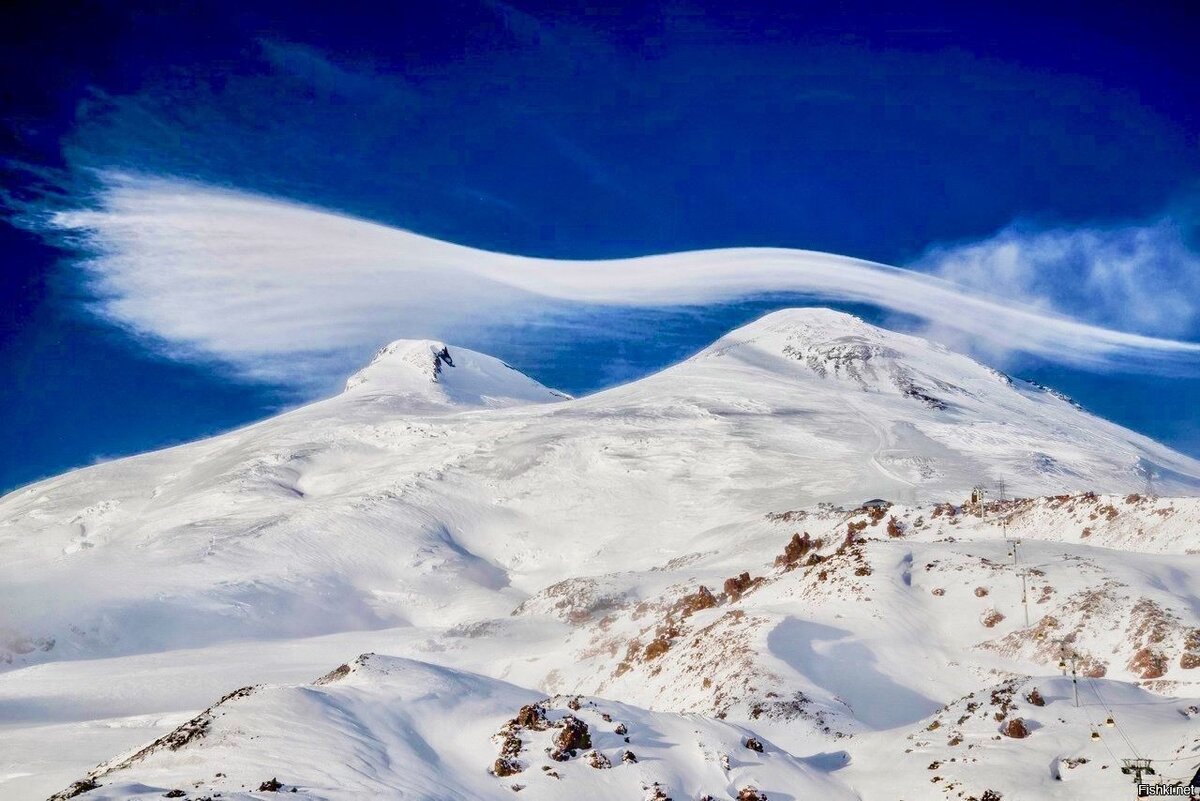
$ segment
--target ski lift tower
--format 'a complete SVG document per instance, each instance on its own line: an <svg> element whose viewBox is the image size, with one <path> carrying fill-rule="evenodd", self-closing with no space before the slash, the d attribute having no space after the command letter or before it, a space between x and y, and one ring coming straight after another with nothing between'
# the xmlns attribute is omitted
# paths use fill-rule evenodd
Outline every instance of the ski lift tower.
<svg viewBox="0 0 1200 801"><path fill-rule="evenodd" d="M1150 764L1149 759L1123 759L1121 770L1122 774L1134 776L1133 782L1137 788L1138 797L1141 797L1141 786L1145 784L1143 780L1144 775L1156 775L1156 771Z"/></svg>

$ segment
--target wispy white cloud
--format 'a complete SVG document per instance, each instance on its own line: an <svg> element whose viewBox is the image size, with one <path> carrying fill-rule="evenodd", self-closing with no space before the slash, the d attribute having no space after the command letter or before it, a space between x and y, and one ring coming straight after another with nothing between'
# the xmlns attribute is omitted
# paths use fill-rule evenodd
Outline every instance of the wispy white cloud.
<svg viewBox="0 0 1200 801"><path fill-rule="evenodd" d="M914 266L972 290L989 293L1036 308L1056 311L1098 324L1149 334L1179 336L1195 331L1200 317L1200 258L1188 242L1193 232L1183 216L1172 215L1141 223L1104 227L1038 228L1028 225L1013 225L982 241L931 247Z"/></svg>
<svg viewBox="0 0 1200 801"><path fill-rule="evenodd" d="M964 337L974 347L1031 353L1057 361L1103 368L1121 365L1192 371L1200 358L1200 344L1129 333L1056 313L1059 298L1039 295L1039 282L1028 279L1027 255L1066 249L1084 258L1090 251L1076 239L1030 239L1007 233L992 242L933 250L925 259L941 276L808 251L746 248L663 255L612 261L558 261L484 252L311 207L174 180L110 176L95 208L60 212L52 217L54 227L79 236L92 256L85 262L103 315L180 353L217 357L252 377L323 387L350 367L338 357L399 337L433 336L450 340L497 322L534 319L562 303L646 307L712 303L774 292L798 292L821 299L872 303ZM1135 266L1110 262L1089 272L1097 296L1115 304L1120 287L1136 282ZM1183 324L1195 310L1174 305L1162 312L1162 325ZM1132 319L1153 324L1153 292L1147 290ZM1100 237L1101 250L1120 253L1121 243Z"/></svg>

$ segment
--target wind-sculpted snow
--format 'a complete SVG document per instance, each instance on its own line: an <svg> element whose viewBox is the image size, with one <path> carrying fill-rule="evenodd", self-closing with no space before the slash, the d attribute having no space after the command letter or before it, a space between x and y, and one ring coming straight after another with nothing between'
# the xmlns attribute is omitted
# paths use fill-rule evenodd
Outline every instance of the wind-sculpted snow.
<svg viewBox="0 0 1200 801"><path fill-rule="evenodd" d="M99 787L86 795L88 799L160 798L172 789L185 788L191 797L255 798L252 792L273 779L281 785L278 790L301 798L346 799L394 797L418 799L511 799L515 787L523 798L645 798L651 787L660 786L679 798L732 797L749 786L778 799L797 792L835 800L854 798L853 794L800 759L773 746L756 753L743 745L754 733L733 724L645 710L613 701L576 697L547 698L500 681L411 660L368 654L314 684L259 688L215 706L202 733L185 742L118 759L91 773ZM581 722L587 744L573 752L550 755L567 719ZM507 722L536 704L539 724L505 727ZM509 767L496 771L497 752L510 750Z"/></svg>
<svg viewBox="0 0 1200 801"><path fill-rule="evenodd" d="M1018 675L1048 679L1068 642L1089 680L1171 696L1194 697L1200 664L1198 498L1198 463L1080 409L1067 400L925 341L877 329L847 315L812 308L771 314L660 374L592 396L569 400L481 354L433 341L395 342L336 397L216 438L79 470L0 498L0 796L33 799L63 789L118 753L135 754L238 687L264 687L228 705L240 728L174 750L161 748L97 781L135 793L247 794L271 778L319 798L362 797L403 785L420 798L489 797L523 783L522 797L650 796L736 798L743 781L777 800L810 786L821 797L895 798L895 790L867 767L879 760L909 764L907 737L945 705ZM492 776L498 727L532 699L579 694L596 706L552 713L625 716L655 733L635 767L620 761L619 743L603 746L611 770L578 760L542 771L543 731L518 776ZM986 789L1069 799L1043 775L1049 752L1031 767L979 729L979 747L1006 766L977 782L967 773L898 772L908 797L981 797ZM1041 749L1053 732L1064 759L1087 755L1091 766L1062 772L1114 792L1122 777L1070 716L1041 717L1027 739ZM315 687L297 686L368 650L443 667L398 667L444 688L396 700L395 680L365 672ZM1188 753L1165 707L1129 736ZM749 750L727 770L716 755L736 733L765 742L762 772ZM978 483L991 493L983 505L964 503ZM225 731L219 714L205 731Z"/></svg>

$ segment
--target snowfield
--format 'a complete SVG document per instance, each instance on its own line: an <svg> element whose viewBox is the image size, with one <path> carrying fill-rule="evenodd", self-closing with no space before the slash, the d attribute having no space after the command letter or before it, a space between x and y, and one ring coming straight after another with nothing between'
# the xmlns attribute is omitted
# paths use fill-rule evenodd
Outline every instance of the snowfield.
<svg viewBox="0 0 1200 801"><path fill-rule="evenodd" d="M824 309L794 309L765 316L656 376L574 400L485 355L435 341L401 341L385 347L341 395L212 439L75 471L0 498L0 798L156 798L176 789L191 798L272 798L264 783L306 798L488 799L519 798L838 799L1098 798L1132 792L1119 760L1138 755L1159 760L1161 778L1190 778L1200 752L1200 463L1080 409L1068 399L925 341ZM1058 663L1065 653L1075 665L1081 706ZM561 748L585 726L589 747ZM983 503L968 502L974 485L988 489Z"/></svg>

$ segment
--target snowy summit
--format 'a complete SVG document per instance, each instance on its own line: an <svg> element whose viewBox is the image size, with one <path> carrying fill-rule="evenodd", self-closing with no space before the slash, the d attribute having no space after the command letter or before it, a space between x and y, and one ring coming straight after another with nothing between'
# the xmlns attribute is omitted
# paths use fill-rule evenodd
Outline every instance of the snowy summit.
<svg viewBox="0 0 1200 801"><path fill-rule="evenodd" d="M452 352L445 343L429 340L397 340L381 349L371 363L347 380L345 391L361 394L399 396L417 403L425 402L433 406L492 407L562 400L570 396L547 388L494 357L457 347Z"/></svg>
<svg viewBox="0 0 1200 801"><path fill-rule="evenodd" d="M392 342L335 397L211 439L70 472L0 498L0 711L0 793L6 798L261 798L282 790L300 798L529 799L990 799L1114 797L1129 788L1109 745L1118 736L1159 757L1200 761L1200 626L1193 601L1200 593L1200 463L1081 409L1065 397L917 337L895 333L828 309L794 309L764 316L660 374L574 400L483 354L434 340Z"/></svg>

